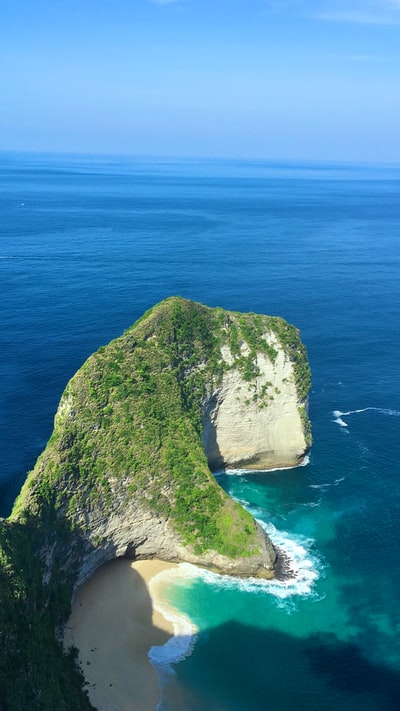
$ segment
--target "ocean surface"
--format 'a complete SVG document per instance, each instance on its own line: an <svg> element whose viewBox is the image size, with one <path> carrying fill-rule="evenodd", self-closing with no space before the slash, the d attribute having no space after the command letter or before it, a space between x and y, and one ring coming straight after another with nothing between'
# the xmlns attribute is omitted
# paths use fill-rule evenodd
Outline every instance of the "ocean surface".
<svg viewBox="0 0 400 711"><path fill-rule="evenodd" d="M299 327L309 354L313 377L310 408L314 442L308 463L296 469L253 473L241 471L218 474L219 484L253 513L278 545L288 551L295 577L287 582L234 581L184 566L165 588L165 603L177 607L181 634L167 647L150 652L164 682L161 711L396 711L400 703L400 167L276 162L207 161L22 154L0 154L1 384L0 422L2 454L0 478L1 515L7 515L23 480L51 434L54 412L67 381L95 349L117 336L153 304L173 294L229 309L279 315Z"/></svg>

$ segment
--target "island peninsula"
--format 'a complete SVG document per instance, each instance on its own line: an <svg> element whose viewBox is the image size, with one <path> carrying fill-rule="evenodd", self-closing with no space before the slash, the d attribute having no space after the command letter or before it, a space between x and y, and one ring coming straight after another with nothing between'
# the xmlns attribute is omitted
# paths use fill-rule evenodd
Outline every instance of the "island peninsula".
<svg viewBox="0 0 400 711"><path fill-rule="evenodd" d="M90 709L88 698L81 691L82 678L63 653L55 634L61 635L74 593L104 563L120 556L136 560L156 558L171 562L187 561L229 575L273 577L276 554L271 542L249 513L222 491L211 472L224 468L264 469L298 465L312 444L307 409L310 375L306 351L295 328L279 317L237 313L210 307L173 296L150 309L124 334L92 355L69 382L58 406L52 437L26 480L9 519L0 522L1 570L6 602L0 623L4 650L0 659L0 698L7 709L25 709L29 697L29 709ZM29 670L18 680L22 668Z"/></svg>

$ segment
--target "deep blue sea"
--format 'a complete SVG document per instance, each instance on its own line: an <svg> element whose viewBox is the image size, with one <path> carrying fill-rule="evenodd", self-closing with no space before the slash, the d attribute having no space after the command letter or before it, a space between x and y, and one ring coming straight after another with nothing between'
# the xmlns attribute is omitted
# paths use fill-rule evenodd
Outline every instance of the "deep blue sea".
<svg viewBox="0 0 400 711"><path fill-rule="evenodd" d="M400 167L273 162L209 161L0 154L1 384L1 515L7 515L23 480L51 434L54 412L67 381L94 350L120 334L153 304L172 294L231 309L282 316L299 328L309 353L313 377L310 408L314 442L307 466L285 471L220 473L217 481L263 523L273 539L290 553L297 578L287 583L236 582L207 574L178 578L168 589L168 599L199 627L189 656L173 666L174 679L166 683L162 711L396 711L400 703Z"/></svg>

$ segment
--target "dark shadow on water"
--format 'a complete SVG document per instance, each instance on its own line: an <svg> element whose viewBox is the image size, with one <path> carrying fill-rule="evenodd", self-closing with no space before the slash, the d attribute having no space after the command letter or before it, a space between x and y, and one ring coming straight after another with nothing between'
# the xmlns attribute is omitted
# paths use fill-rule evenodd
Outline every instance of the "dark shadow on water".
<svg viewBox="0 0 400 711"><path fill-rule="evenodd" d="M342 642L333 635L314 635L307 638L300 638L277 631L248 627L233 621L222 626L200 634L192 656L175 667L176 678L172 685L165 689L162 711L397 711L400 706L400 674L382 665L374 664L362 656L360 650L355 644Z"/></svg>
<svg viewBox="0 0 400 711"><path fill-rule="evenodd" d="M325 678L329 686L340 691L354 695L361 694L369 694L372 698L376 698L377 709L398 709L400 705L400 673L385 666L372 663L362 655L358 646L353 643L346 643L339 641L333 634L311 637L309 641L310 645L307 654L314 672Z"/></svg>

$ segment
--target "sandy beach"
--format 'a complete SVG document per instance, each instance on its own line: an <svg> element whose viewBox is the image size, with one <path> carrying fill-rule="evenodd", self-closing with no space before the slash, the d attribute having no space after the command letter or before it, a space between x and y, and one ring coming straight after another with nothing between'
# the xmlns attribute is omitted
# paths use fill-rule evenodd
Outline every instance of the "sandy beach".
<svg viewBox="0 0 400 711"><path fill-rule="evenodd" d="M173 626L155 608L149 592L149 583L154 576L167 569L176 568L175 564L154 560L133 562L123 559L117 559L105 565L78 591L66 629L64 643L66 649L73 645L79 649L79 661L86 680L91 703L100 711L156 711L160 696L158 677L148 658L148 651L154 645L164 645L173 633Z"/></svg>

